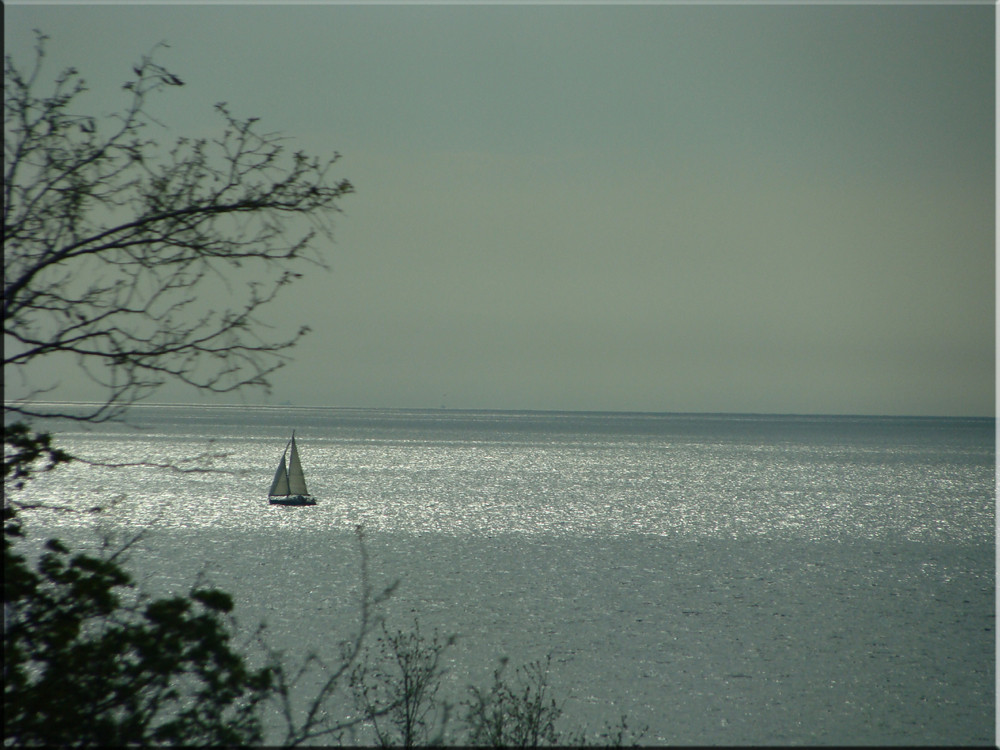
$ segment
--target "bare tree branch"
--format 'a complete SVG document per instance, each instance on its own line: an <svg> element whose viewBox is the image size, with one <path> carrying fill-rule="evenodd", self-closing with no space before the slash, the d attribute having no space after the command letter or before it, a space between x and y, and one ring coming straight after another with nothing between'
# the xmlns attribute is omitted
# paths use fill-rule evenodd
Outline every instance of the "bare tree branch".
<svg viewBox="0 0 1000 750"><path fill-rule="evenodd" d="M270 386L269 377L289 360L287 352L309 329L304 326L265 339L261 314L310 266L326 267L313 245L317 236L330 237L340 200L354 191L349 181L330 176L340 155L321 160L299 151L288 152L282 135L259 132L256 118L238 119L224 102L215 106L223 125L218 138L178 138L167 148L147 132L161 126L147 111L148 98L184 82L147 56L132 68L134 76L122 86L128 100L119 113L101 118L73 111L77 96L88 89L72 67L58 74L49 93L37 93L47 37L38 33L34 66L26 72L5 57L4 289L3 304L5 378L18 373L34 387L27 397L5 405L6 413L27 418L59 416L33 406L32 399L58 389L58 384L35 377L46 363L66 356L104 392L103 401L82 418L94 422L117 418L125 408L170 380L217 392Z"/></svg>

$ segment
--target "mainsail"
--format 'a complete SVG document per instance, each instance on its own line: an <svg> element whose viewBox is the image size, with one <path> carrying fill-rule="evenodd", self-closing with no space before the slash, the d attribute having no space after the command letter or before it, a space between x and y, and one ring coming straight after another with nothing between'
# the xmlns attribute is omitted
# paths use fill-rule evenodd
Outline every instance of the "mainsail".
<svg viewBox="0 0 1000 750"><path fill-rule="evenodd" d="M308 495L306 484L293 433L291 441L291 450L287 478L287 490L286 494L301 495Z"/></svg>

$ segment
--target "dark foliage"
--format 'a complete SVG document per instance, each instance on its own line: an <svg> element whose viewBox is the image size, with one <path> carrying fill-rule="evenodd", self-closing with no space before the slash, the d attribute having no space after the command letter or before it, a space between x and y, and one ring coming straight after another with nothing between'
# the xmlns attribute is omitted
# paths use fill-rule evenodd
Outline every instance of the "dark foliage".
<svg viewBox="0 0 1000 750"><path fill-rule="evenodd" d="M4 451L3 476L4 486L16 490L22 489L25 483L34 473L48 471L60 464L74 460L67 452L53 447L50 433L32 433L28 426L22 422L4 425ZM38 461L44 461L40 467Z"/></svg>
<svg viewBox="0 0 1000 750"><path fill-rule="evenodd" d="M13 508L4 510L4 744L70 746L91 745L212 744L225 745L259 743L262 737L258 706L271 693L271 669L249 670L242 656L231 648L231 630L224 619L233 607L231 596L215 589L194 589L188 595L151 600L130 596L133 580L113 556L73 555L58 540L50 540L33 567L13 546L22 531Z"/></svg>

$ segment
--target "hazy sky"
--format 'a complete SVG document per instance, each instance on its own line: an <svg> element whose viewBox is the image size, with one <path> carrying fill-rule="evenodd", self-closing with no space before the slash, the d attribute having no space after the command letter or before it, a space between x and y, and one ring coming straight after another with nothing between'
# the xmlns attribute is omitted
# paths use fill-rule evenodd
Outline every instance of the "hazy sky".
<svg viewBox="0 0 1000 750"><path fill-rule="evenodd" d="M294 145L315 153L342 152L341 175L355 183L328 253L333 272L311 275L271 318L280 325L310 324L314 330L276 381L271 403L348 406L807 413L992 415L995 383L995 11L993 6L353 5L5 5L5 52L28 62L36 26L51 36L49 71L75 64L98 95L113 103L133 63L162 39L171 44L156 59L188 83L157 103L156 110L175 135L218 132L215 101L295 138ZM198 393L172 388L154 400L197 401Z"/></svg>

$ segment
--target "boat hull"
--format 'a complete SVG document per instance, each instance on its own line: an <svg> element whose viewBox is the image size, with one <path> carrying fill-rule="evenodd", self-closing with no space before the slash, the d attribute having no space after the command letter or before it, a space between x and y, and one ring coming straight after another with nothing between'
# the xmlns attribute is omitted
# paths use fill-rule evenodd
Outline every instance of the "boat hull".
<svg viewBox="0 0 1000 750"><path fill-rule="evenodd" d="M309 506L316 505L316 499L310 496L294 495L288 496L273 496L269 497L269 504L275 505L296 506Z"/></svg>

